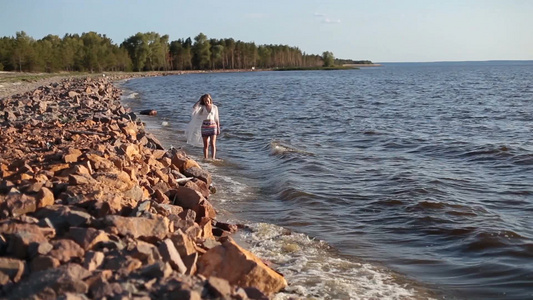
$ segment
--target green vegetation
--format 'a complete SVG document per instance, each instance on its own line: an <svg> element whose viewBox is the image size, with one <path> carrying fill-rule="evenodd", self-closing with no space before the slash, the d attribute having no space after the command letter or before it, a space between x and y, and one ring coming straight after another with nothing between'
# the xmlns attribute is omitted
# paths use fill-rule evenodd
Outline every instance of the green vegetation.
<svg viewBox="0 0 533 300"><path fill-rule="evenodd" d="M333 67L334 65L335 60L334 56L332 52L326 51L327 52L323 52L322 58L324 63L323 66L327 68L329 67Z"/></svg>
<svg viewBox="0 0 533 300"><path fill-rule="evenodd" d="M0 37L0 71L37 72L73 72L156 71L233 69L252 69L332 67L339 64L331 52L325 51L322 56L303 53L299 48L282 45L257 45L231 39L209 39L202 32L194 38L194 42L189 38L169 42L169 35L161 36L156 32L138 33L128 38L119 46L104 35L93 32L78 34L66 34L63 38L53 35L48 35L42 39L35 40L22 31L16 33L15 37Z"/></svg>
<svg viewBox="0 0 533 300"><path fill-rule="evenodd" d="M306 54L296 47L284 45L256 45L252 42L244 42L232 39L210 39L201 32L193 39L189 38L170 41L168 35L160 35L154 32L138 33L124 40L122 44L116 45L107 36L92 32L77 34L67 34L62 38L55 35L48 35L38 41L21 31L16 33L15 37L0 37L0 71L35 72L55 73L60 72L107 72L195 70L237 69L312 68L330 68L340 64L328 50L321 55Z"/></svg>

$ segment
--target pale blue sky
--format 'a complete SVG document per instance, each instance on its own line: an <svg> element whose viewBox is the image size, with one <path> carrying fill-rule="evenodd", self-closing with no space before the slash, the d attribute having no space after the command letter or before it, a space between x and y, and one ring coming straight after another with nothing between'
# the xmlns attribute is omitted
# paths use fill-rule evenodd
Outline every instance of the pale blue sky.
<svg viewBox="0 0 533 300"><path fill-rule="evenodd" d="M380 62L454 61L475 60L533 60L533 0L287 0L205 0L201 1L169 0L0 0L0 36L15 36L17 31L24 31L35 39L40 39L50 33L62 37L66 33L79 33L92 31L108 35L117 45L138 32L156 32L162 35L168 34L171 41L189 37L193 38L201 32L209 38L229 38L258 44L283 44L298 47L306 53L321 54L325 51L332 51L336 57L359 60L365 59Z"/></svg>

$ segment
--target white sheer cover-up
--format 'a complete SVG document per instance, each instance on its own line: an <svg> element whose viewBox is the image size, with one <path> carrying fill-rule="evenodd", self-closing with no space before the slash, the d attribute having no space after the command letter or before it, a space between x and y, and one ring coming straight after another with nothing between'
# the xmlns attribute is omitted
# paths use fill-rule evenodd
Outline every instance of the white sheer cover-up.
<svg viewBox="0 0 533 300"><path fill-rule="evenodd" d="M211 110L211 112L207 112L204 106L199 105L193 107L191 118L186 130L187 143L197 147L203 147L203 142L201 134L201 127L204 120L209 119L216 120L218 125L218 108L214 104Z"/></svg>

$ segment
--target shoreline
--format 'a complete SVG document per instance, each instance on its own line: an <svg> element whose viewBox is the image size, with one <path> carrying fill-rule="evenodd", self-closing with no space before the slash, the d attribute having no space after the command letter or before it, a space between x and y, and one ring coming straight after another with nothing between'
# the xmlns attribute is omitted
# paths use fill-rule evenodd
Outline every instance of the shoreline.
<svg viewBox="0 0 533 300"><path fill-rule="evenodd" d="M70 73L38 73L0 72L0 99L10 96L27 92L32 91L40 87L71 78L91 78L98 79L104 77L113 82L126 79L163 76L192 74L215 73L253 72L268 71L272 69L262 69L258 70L240 69L231 70L215 70L211 71L199 70L175 71L157 71L135 72L116 72L94 73L78 73L74 72Z"/></svg>
<svg viewBox="0 0 533 300"><path fill-rule="evenodd" d="M286 277L291 284L286 290L276 296L276 299L285 299L293 295L297 295L303 298L310 297L332 297L332 289L316 287L327 283L330 276L341 278L356 278L361 267L352 263L359 260L358 256L340 255L338 249L312 235L307 236L305 228L287 229L274 220L257 219L252 215L243 215L244 208L238 204L251 198L261 199L263 195L249 189L250 187L242 177L256 174L233 172L237 169L241 170L247 167L229 157L223 157L225 164L214 166L214 182L235 182L234 189L225 189L226 185L218 191L214 201L220 203L227 208L226 203L232 206L227 212L229 217L221 221L247 224L253 230L247 231L241 231L238 235L245 234L238 241L261 257L272 262ZM183 121L188 116L181 116L179 111L175 109L152 116L140 116L156 136L160 138L163 143L167 145L182 146L183 136ZM384 289L399 288L394 291L400 295L405 292L416 291L412 299L433 299L431 290L428 286L407 277L403 274L391 270L382 264L374 261L369 268L375 271L373 281L382 276L390 276L387 283L378 280ZM130 97L123 103L130 104L138 111L153 109L157 110L164 109L156 103L166 103L169 98L162 98L158 97L158 101L145 101L146 91L160 85L154 79L142 84L143 80L139 80L136 84L124 86L125 95ZM173 108L185 106L190 102L187 97L177 97L182 100L173 104ZM173 79L160 79L168 84L181 80L178 76ZM326 272L314 272L321 269L322 264L327 265L330 269ZM201 147L198 154L192 147L184 147L193 154L201 155ZM308 286L307 278L312 278L318 282L312 286ZM224 154L231 156L234 150L224 147ZM363 290L359 295L364 298L372 293ZM330 252L321 252L324 244L330 249L335 249ZM361 287L359 281L354 280L350 287ZM340 262L345 266L350 265L354 267L349 271L343 269ZM313 265L313 268L306 269L304 266ZM317 242L308 244L309 239ZM310 292L313 288L320 292ZM172 115L176 120L168 119ZM322 255L316 256L317 250ZM305 262L298 260L305 257ZM375 290L381 291L378 285ZM203 80L199 77L195 82ZM171 124L163 124L167 120ZM338 273L334 270L343 270ZM410 287L403 290L404 286ZM177 145L176 140L180 141Z"/></svg>
<svg viewBox="0 0 533 300"><path fill-rule="evenodd" d="M0 117L1 156L0 161L0 295L10 297L42 297L69 293L81 299L121 296L147 298L184 297L195 298L264 299L288 286L286 280L257 257L234 242L230 235L237 230L237 225L217 222L215 209L209 202L211 175L181 150L165 149L154 136L147 132L135 114L124 108L119 101L122 91L112 84L117 81L137 77L178 75L177 72L153 72L146 74L114 74L90 77L69 77L59 83L57 77L34 82L40 86L32 91L33 85L18 84L17 90L25 92L0 97L3 113ZM60 277L69 284L55 284Z"/></svg>

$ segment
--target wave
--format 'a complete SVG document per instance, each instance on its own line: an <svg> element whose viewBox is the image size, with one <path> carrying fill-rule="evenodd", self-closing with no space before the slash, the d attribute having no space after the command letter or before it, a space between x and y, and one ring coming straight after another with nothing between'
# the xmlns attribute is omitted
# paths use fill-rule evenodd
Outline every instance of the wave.
<svg viewBox="0 0 533 300"><path fill-rule="evenodd" d="M178 130L189 117L189 108L201 90L209 90L218 95L224 125L219 146L219 156L224 158L224 164L206 163L218 191L210 200L225 203L217 208L223 212L258 222L273 223L319 237L338 247L343 256L317 240L266 224L253 224L249 240L264 257L277 263L291 284L284 293L294 298L355 299L419 299L411 284L402 285L403 277L360 261L361 256L380 262L423 282L435 284L435 289L442 291L470 292L473 298L531 298L530 262L533 251L532 234L528 217L533 210L531 180L533 161L533 145L529 139L531 114L529 97L510 99L496 89L484 89L473 76L463 85L464 77L435 71L431 81L417 80L426 71L404 68L392 82L383 82L377 72L359 74L355 78L339 75L326 82L323 76L315 82L313 72L303 77L307 83L329 83L323 90L314 84L294 92L285 88L288 74L267 73L239 74L211 77L208 81L192 76L181 76L177 84L163 84L177 88L169 93L149 81L138 85L140 94L128 102L135 110L150 108L157 109L165 119L157 119L159 128L162 120L169 121L172 125L156 130L164 143L175 144L183 134ZM517 75L522 84L505 85L510 94L529 92L530 82ZM502 270L514 272L516 277L493 274ZM385 292L390 276L394 284L389 295ZM362 89L354 89L346 79L354 79ZM201 155L201 149L191 148L190 154ZM161 99L154 96L154 90L161 90ZM248 107L247 114L242 114L243 102ZM490 237L500 230L510 233ZM159 81L168 83L171 77L164 77ZM228 82L238 88L227 90ZM400 262L414 259L403 267ZM527 291L527 297L516 297ZM437 94L440 101L431 100ZM271 236L262 231L274 231ZM169 128L177 133L171 136ZM303 130L290 130L298 126Z"/></svg>
<svg viewBox="0 0 533 300"><path fill-rule="evenodd" d="M255 139L256 135L250 132L242 131L243 130L225 128L221 128L222 133L224 138L229 140L234 139L236 139L246 141L251 141Z"/></svg>
<svg viewBox="0 0 533 300"><path fill-rule="evenodd" d="M138 98L139 94L140 93L132 92L125 92L123 96L123 98L128 99L134 99Z"/></svg>
<svg viewBox="0 0 533 300"><path fill-rule="evenodd" d="M476 163L506 163L521 166L533 165L533 150L524 146L507 144L506 143L498 144L488 143L482 144L465 141L446 141L448 140L432 141L427 140L420 143L415 141L412 143L400 143L400 145L407 148L416 144L419 145L408 150L407 153L421 155L434 158L434 157L450 159L459 159L467 162ZM399 148L398 142L393 141L384 146L395 148Z"/></svg>
<svg viewBox="0 0 533 300"><path fill-rule="evenodd" d="M315 154L310 152L305 151L289 145L282 143L278 141L275 140L270 142L270 146L271 154L274 155L295 154L299 154L307 156L315 156Z"/></svg>
<svg viewBox="0 0 533 300"><path fill-rule="evenodd" d="M427 293L422 287L391 271L362 261L347 260L337 255L334 249L323 241L314 239L304 234L292 232L282 227L265 223L254 223L246 225L248 230L242 231L236 239L246 243L248 248L258 256L272 263L274 268L285 276L289 284L287 288L274 296L274 300L296 299L416 299Z"/></svg>

